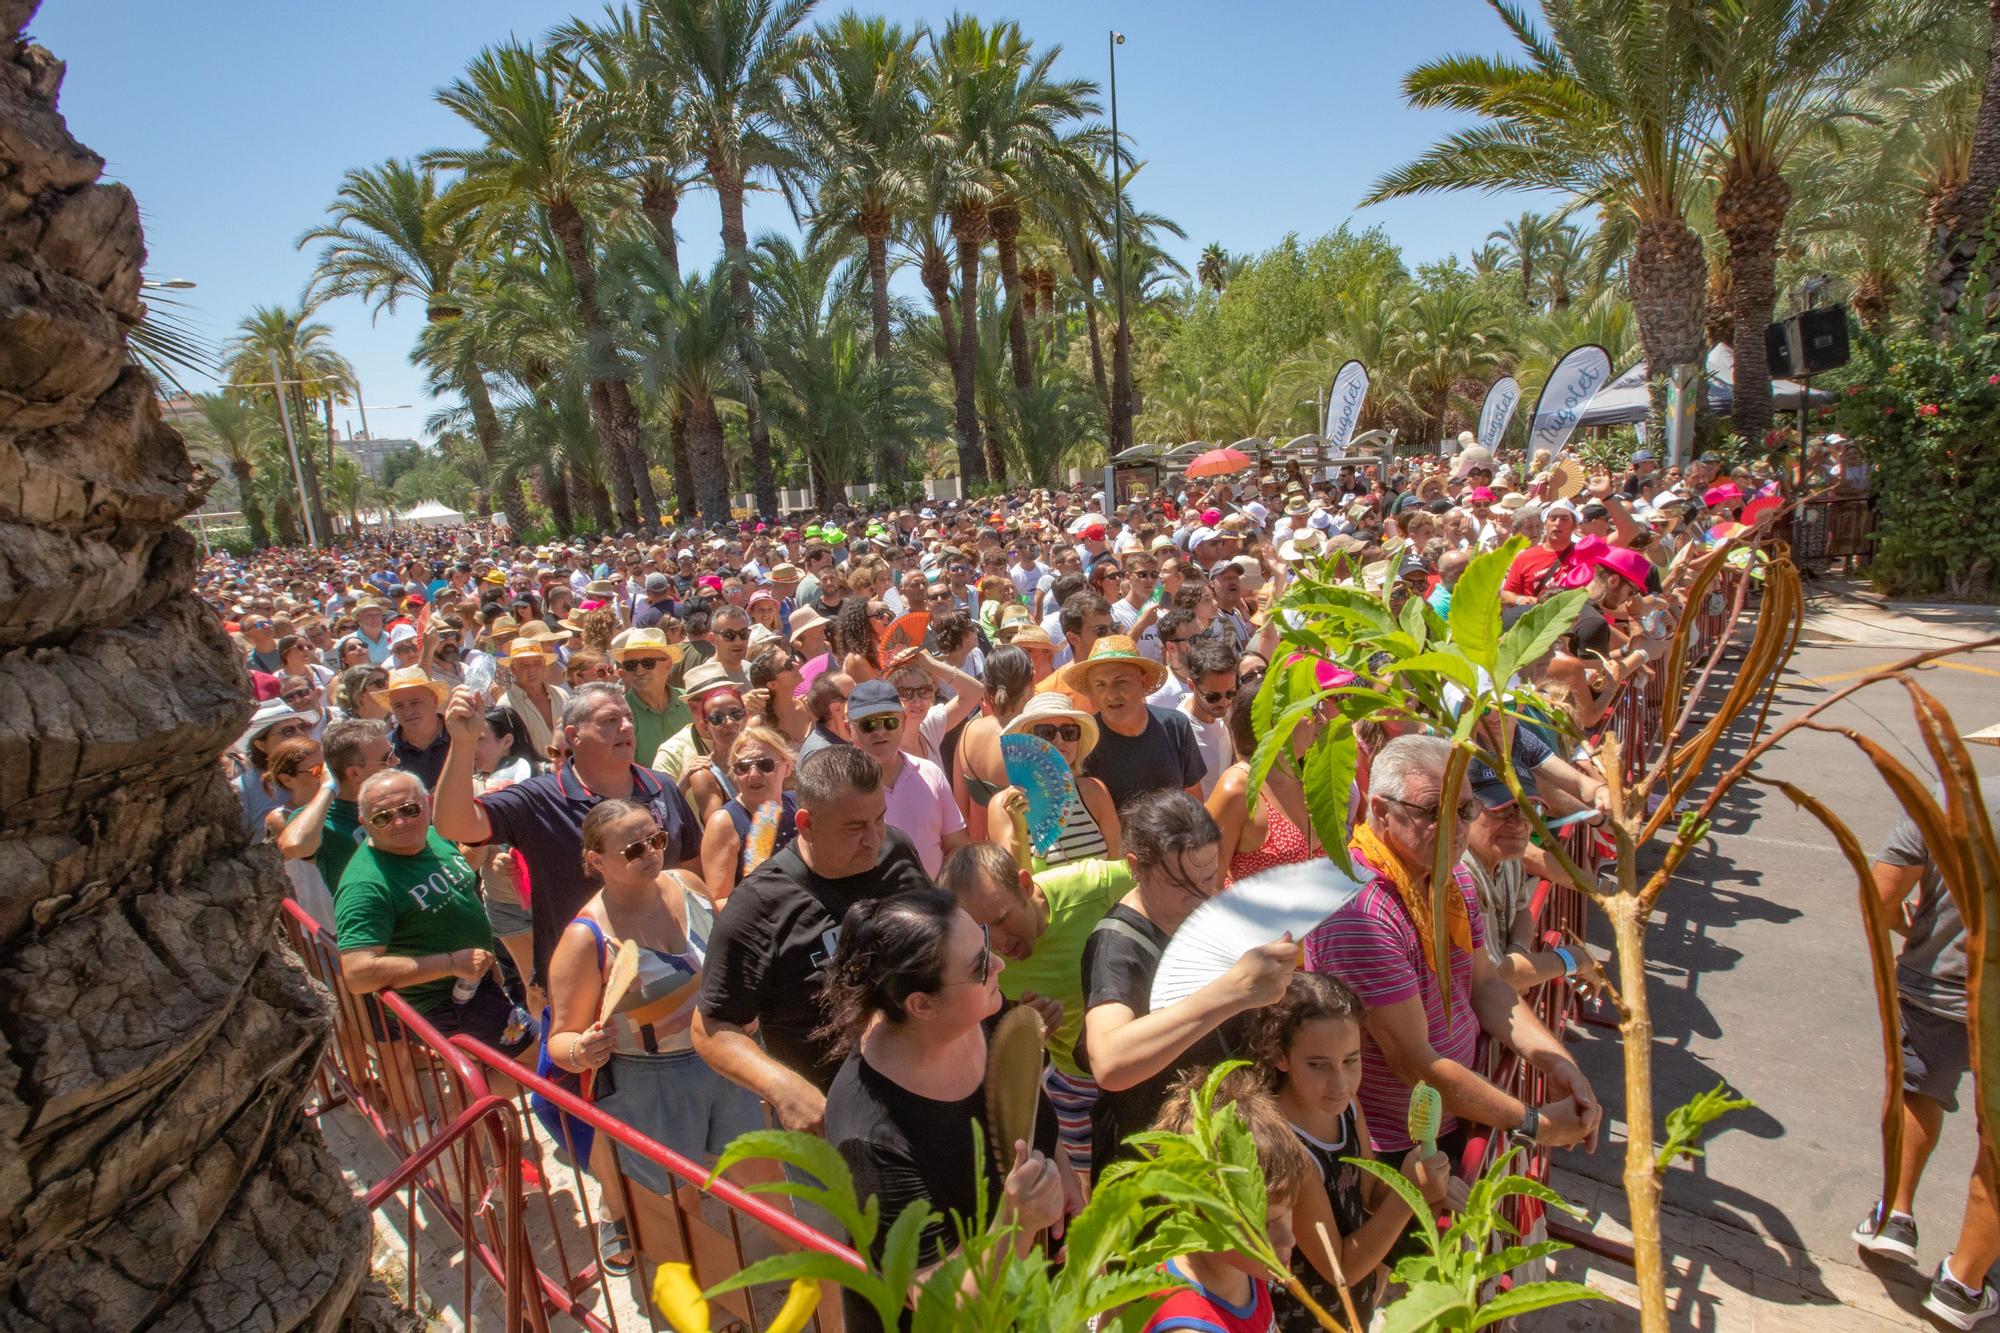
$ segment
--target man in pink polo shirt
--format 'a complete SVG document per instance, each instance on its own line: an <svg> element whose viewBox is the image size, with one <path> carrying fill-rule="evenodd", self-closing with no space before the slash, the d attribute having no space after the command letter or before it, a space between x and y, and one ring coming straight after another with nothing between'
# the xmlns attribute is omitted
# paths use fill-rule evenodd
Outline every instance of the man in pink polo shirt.
<svg viewBox="0 0 2000 1333"><path fill-rule="evenodd" d="M936 763L901 750L905 710L896 685L880 679L858 683L848 697L847 714L855 745L871 756L881 768L883 789L887 795L886 823L904 833L916 848L926 873L935 878L945 858L968 840L964 818L952 796L950 784Z"/></svg>

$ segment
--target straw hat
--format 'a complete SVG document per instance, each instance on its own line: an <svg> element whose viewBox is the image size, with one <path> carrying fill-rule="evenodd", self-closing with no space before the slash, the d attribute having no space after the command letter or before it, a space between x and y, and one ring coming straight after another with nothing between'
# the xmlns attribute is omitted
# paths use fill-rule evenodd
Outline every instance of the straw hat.
<svg viewBox="0 0 2000 1333"><path fill-rule="evenodd" d="M429 691L441 709L450 698L450 687L443 682L431 678L421 666L395 668L389 673L386 686L382 689L369 692L369 699L384 707L388 707L392 696L399 691L420 688Z"/></svg>
<svg viewBox="0 0 2000 1333"><path fill-rule="evenodd" d="M1016 620L1000 626L994 636L998 642L1027 649L1038 648L1053 651L1055 644L1045 629L1032 621Z"/></svg>
<svg viewBox="0 0 2000 1333"><path fill-rule="evenodd" d="M742 688L715 659L711 659L688 671L681 692L682 699L693 700L709 693L724 689L738 691Z"/></svg>
<svg viewBox="0 0 2000 1333"><path fill-rule="evenodd" d="M1107 665L1124 665L1139 668L1146 678L1148 693L1158 690L1164 682L1168 670L1164 665L1140 654L1133 639L1125 635L1107 635L1098 640L1087 659L1071 663L1058 674L1061 689L1080 694L1086 693L1091 674Z"/></svg>
<svg viewBox="0 0 2000 1333"><path fill-rule="evenodd" d="M510 666L519 662L531 659L539 661L546 665L554 662L555 658L541 642L530 638L523 637L517 639L508 646L504 659Z"/></svg>
<svg viewBox="0 0 2000 1333"><path fill-rule="evenodd" d="M567 642L574 636L570 630L555 631L542 621L538 619L522 623L519 628L519 634L521 638L544 644L559 644Z"/></svg>
<svg viewBox="0 0 2000 1333"><path fill-rule="evenodd" d="M1324 552L1324 539L1319 530L1310 527L1298 532L1278 546L1278 556L1289 563L1300 563L1319 558Z"/></svg>
<svg viewBox="0 0 2000 1333"><path fill-rule="evenodd" d="M820 627L829 623L827 618L815 607L809 605L796 608L790 616L788 637L793 640L815 627Z"/></svg>
<svg viewBox="0 0 2000 1333"><path fill-rule="evenodd" d="M610 598L618 595L618 588L616 583L609 579L597 579L588 583L585 590L585 596L593 598Z"/></svg>
<svg viewBox="0 0 2000 1333"><path fill-rule="evenodd" d="M1521 492L1510 491L1503 494L1495 503L1495 509L1511 513L1521 509L1530 503L1529 497Z"/></svg>
<svg viewBox="0 0 2000 1333"><path fill-rule="evenodd" d="M685 649L669 643L661 630L653 627L629 629L614 637L610 644L610 654L614 661L622 664L626 657L637 651L655 651L670 658L676 658Z"/></svg>
<svg viewBox="0 0 2000 1333"><path fill-rule="evenodd" d="M504 638L510 638L519 634L520 626L510 614L502 614L494 619L488 630L489 639L497 646Z"/></svg>
<svg viewBox="0 0 2000 1333"><path fill-rule="evenodd" d="M1003 734L1030 734L1035 726L1052 722L1069 721L1077 723L1081 730L1076 759L1078 763L1096 747L1100 736L1098 724L1090 712L1077 708L1066 694L1058 692L1032 694L1022 712L1002 727Z"/></svg>

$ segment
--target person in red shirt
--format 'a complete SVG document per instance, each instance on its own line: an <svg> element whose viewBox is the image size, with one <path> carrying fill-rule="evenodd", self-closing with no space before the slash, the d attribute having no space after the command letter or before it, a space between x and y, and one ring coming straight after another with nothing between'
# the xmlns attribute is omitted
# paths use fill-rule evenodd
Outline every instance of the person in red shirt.
<svg viewBox="0 0 2000 1333"><path fill-rule="evenodd" d="M1504 580L1500 596L1503 606L1534 604L1558 585L1557 578L1574 559L1573 539L1580 521L1579 511L1568 500L1558 500L1547 507L1543 515L1544 534L1541 542L1523 551L1513 561Z"/></svg>

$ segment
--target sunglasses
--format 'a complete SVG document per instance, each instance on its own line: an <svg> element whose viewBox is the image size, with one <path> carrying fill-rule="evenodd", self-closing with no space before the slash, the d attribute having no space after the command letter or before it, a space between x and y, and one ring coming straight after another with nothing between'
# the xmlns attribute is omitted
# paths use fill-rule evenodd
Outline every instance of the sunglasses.
<svg viewBox="0 0 2000 1333"><path fill-rule="evenodd" d="M736 722L742 722L747 716L746 709L738 707L704 714L710 726L718 726Z"/></svg>
<svg viewBox="0 0 2000 1333"><path fill-rule="evenodd" d="M284 692L281 697L287 702L311 698L315 692L308 688Z"/></svg>
<svg viewBox="0 0 2000 1333"><path fill-rule="evenodd" d="M1074 723L1037 725L1031 729L1032 734L1045 741L1053 743L1059 740L1065 743L1076 743L1080 741L1082 730L1080 724Z"/></svg>
<svg viewBox="0 0 2000 1333"><path fill-rule="evenodd" d="M424 808L420 802L411 801L370 814L365 821L370 827L378 829L384 828L399 819L413 819L421 816Z"/></svg>
<svg viewBox="0 0 2000 1333"><path fill-rule="evenodd" d="M618 664L621 671L630 672L650 672L660 666L665 659L647 657L649 658L629 659Z"/></svg>
<svg viewBox="0 0 2000 1333"><path fill-rule="evenodd" d="M1239 692L1239 687L1217 692L1199 691L1204 702L1212 707L1217 704L1235 698Z"/></svg>
<svg viewBox="0 0 2000 1333"><path fill-rule="evenodd" d="M739 777L747 775L753 771L764 774L773 773L777 766L777 761L767 756L734 760L731 766L733 773Z"/></svg>
<svg viewBox="0 0 2000 1333"><path fill-rule="evenodd" d="M931 700L935 698L936 692L934 687L914 687L898 690L899 697L906 703L911 703Z"/></svg>
<svg viewBox="0 0 2000 1333"><path fill-rule="evenodd" d="M1396 798L1383 798L1407 810L1419 823L1436 824L1440 815L1440 804L1418 805ZM1477 818L1481 807L1477 799L1468 799L1459 803L1456 809L1456 818L1461 827L1468 825Z"/></svg>
<svg viewBox="0 0 2000 1333"><path fill-rule="evenodd" d="M871 734L878 732L894 732L899 730L902 724L901 716L889 714L860 719L856 724L861 732Z"/></svg>
<svg viewBox="0 0 2000 1333"><path fill-rule="evenodd" d="M869 613L870 619L882 623L889 623L894 621L896 613L886 608Z"/></svg>
<svg viewBox="0 0 2000 1333"><path fill-rule="evenodd" d="M629 844L622 851L623 858L629 863L639 861L649 850L664 853L667 847L669 839L666 830L656 828L653 833L642 839Z"/></svg>
<svg viewBox="0 0 2000 1333"><path fill-rule="evenodd" d="M747 628L738 630L717 630L714 635L717 639L728 642L733 642L747 640L751 634Z"/></svg>

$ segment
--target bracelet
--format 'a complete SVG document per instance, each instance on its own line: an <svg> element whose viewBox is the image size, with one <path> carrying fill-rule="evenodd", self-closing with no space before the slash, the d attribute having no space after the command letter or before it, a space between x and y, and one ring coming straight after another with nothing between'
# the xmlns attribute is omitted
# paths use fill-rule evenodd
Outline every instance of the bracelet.
<svg viewBox="0 0 2000 1333"><path fill-rule="evenodd" d="M1561 945L1556 945L1552 950L1562 962L1564 967L1563 976L1574 976L1578 970L1578 961L1570 949Z"/></svg>

